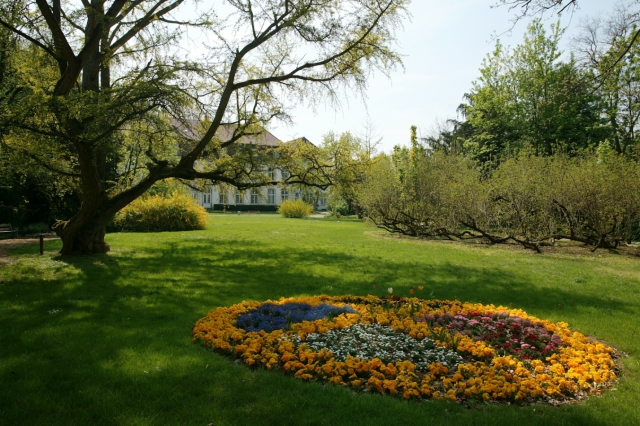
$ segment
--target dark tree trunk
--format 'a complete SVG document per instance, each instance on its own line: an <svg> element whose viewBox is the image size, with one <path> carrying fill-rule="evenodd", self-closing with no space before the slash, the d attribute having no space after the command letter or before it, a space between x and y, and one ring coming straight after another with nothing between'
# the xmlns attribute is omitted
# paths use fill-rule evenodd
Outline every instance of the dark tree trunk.
<svg viewBox="0 0 640 426"><path fill-rule="evenodd" d="M109 251L110 247L104 240L106 232L106 224L116 211L110 211L107 206L108 200L105 183L106 173L106 149L83 140L80 136L88 123L76 122L71 124L72 128L70 134L75 134L79 140L73 141L77 151L82 180L82 192L80 196L82 204L79 212L68 221L60 221L54 225L55 232L61 237L63 244L60 253L64 255L84 255L105 253ZM103 2L92 2L92 6L88 11L88 18L85 29L85 40L87 44L95 31L103 31L100 44L96 43L91 46L92 50L83 66L81 86L83 92L98 92L110 86L110 78L108 67L102 67L104 43L106 35L106 28L98 25L98 17L104 18Z"/></svg>
<svg viewBox="0 0 640 426"><path fill-rule="evenodd" d="M62 239L63 246L60 252L63 255L85 255L106 253L110 251L110 247L104 240L106 232L106 223L108 219L102 218L92 218L85 222L83 226L73 220L58 223L54 225L54 229Z"/></svg>
<svg viewBox="0 0 640 426"><path fill-rule="evenodd" d="M59 253L63 255L85 255L107 253L110 249L109 245L104 241L107 222L119 211L146 192L154 183L169 176L165 173L166 167L159 166L151 170L150 175L143 181L112 198L108 198L102 189L102 182L98 179L91 179L91 173L83 181L82 205L78 213L67 221L58 221L52 229L62 238L63 246Z"/></svg>

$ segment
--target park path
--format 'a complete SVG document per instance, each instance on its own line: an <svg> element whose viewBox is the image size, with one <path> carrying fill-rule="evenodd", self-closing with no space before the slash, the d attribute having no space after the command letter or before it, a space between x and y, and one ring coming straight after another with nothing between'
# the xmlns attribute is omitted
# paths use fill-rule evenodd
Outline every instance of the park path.
<svg viewBox="0 0 640 426"><path fill-rule="evenodd" d="M38 238L15 238L13 239L4 239L0 240L0 265L4 264L8 264L12 262L15 258L10 257L9 253L10 249L16 248L27 244L31 244L38 243ZM47 241L57 239L57 237L45 237L44 240Z"/></svg>
<svg viewBox="0 0 640 426"><path fill-rule="evenodd" d="M309 216L312 218L323 218L329 215L329 212L318 212L311 215Z"/></svg>

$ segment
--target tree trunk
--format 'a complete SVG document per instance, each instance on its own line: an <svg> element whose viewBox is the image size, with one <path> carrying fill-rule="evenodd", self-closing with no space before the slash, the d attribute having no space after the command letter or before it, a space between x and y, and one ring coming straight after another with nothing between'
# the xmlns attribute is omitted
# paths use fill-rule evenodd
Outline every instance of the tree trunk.
<svg viewBox="0 0 640 426"><path fill-rule="evenodd" d="M110 252L110 247L104 240L107 222L117 210L111 210L106 206L109 201L105 191L106 159L107 153L105 148L82 140L79 136L85 131L86 123L74 122L70 133L78 138L73 141L77 151L82 180L80 197L82 201L81 210L68 221L58 221L52 229L61 237L63 244L60 253L64 255L86 255ZM101 69L103 56L101 50L104 46L97 43L91 47L91 51L83 66L81 87L83 92L94 92L99 93L101 89L100 84L108 88L110 84L110 77L108 69ZM85 28L85 40L86 44L99 27L104 33L100 36L103 44L106 36L106 26L98 27L99 18L104 19L103 2L92 3L92 8L88 9L88 17Z"/></svg>
<svg viewBox="0 0 640 426"><path fill-rule="evenodd" d="M106 223L108 219L100 218L87 221L83 224L79 224L77 219L68 221L60 222L54 225L54 229L61 238L63 246L60 252L63 255L85 255L106 253L110 251L110 247L104 240L106 232Z"/></svg>
<svg viewBox="0 0 640 426"><path fill-rule="evenodd" d="M63 246L59 253L63 255L85 255L106 253L110 251L110 247L104 240L107 222L119 211L146 192L154 183L169 176L162 174L162 167L155 168L146 179L134 186L112 198L108 198L104 193L100 179L84 179L83 184L82 204L79 212L67 221L59 221L51 228L62 238Z"/></svg>

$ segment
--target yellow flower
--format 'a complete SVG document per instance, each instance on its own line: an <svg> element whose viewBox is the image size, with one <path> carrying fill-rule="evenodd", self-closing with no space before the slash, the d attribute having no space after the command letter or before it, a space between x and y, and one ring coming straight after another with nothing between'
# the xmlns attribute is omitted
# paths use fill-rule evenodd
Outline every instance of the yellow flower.
<svg viewBox="0 0 640 426"><path fill-rule="evenodd" d="M315 306L325 303L350 306L358 313L342 315L332 320L306 321L292 325L290 331L250 332L235 327L235 318L261 305L261 302L244 302L228 307L222 307L211 311L193 326L193 339L221 352L238 357L248 365L260 365L267 369L281 369L302 380L322 379L343 386L351 385L355 390L364 387L381 393L400 394L405 398L475 398L518 401L539 398L547 395L556 398L569 396L581 391L598 392L617 378L615 371L618 367L612 357L613 349L602 344L590 341L586 336L569 329L566 323L554 323L540 320L520 310L499 306L462 303L455 301L425 301L415 298L409 299L413 307L406 306L391 310L383 308L380 299L374 296L361 297L347 296L340 297L317 296L298 298L284 298L269 303L280 304L299 302ZM475 360L451 370L441 363L432 363L426 372L416 370L416 366L406 359L384 365L380 359L361 360L350 357L343 361L336 360L333 353L325 349L313 351L303 343L298 345L284 337L297 335L303 341L309 333L320 333L358 323L367 324L377 322L418 339L425 339L430 332L425 323L417 323L410 317L418 305L421 315L464 314L474 313L491 316L498 311L540 322L546 330L560 336L565 346L544 360L534 360L526 363L511 356L500 357L490 345L463 335L454 336L459 340L458 353ZM445 329L435 329L439 333L443 333L452 338L451 332ZM435 342L442 347L447 345L443 342Z"/></svg>

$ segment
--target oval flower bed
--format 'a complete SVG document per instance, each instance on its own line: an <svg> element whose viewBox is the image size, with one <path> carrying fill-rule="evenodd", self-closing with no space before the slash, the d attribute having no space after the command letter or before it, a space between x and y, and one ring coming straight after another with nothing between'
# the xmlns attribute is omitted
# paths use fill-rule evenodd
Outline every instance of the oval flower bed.
<svg viewBox="0 0 640 426"><path fill-rule="evenodd" d="M194 340L223 353L240 358L248 365L283 370L302 380L320 380L360 390L400 395L407 399L431 398L456 400L473 399L488 401L557 403L583 398L592 393L599 393L616 379L613 349L569 329L565 322L554 323L529 316L524 311L489 305L395 297L320 296L265 302L246 302L213 310L195 324L193 331Z"/></svg>

